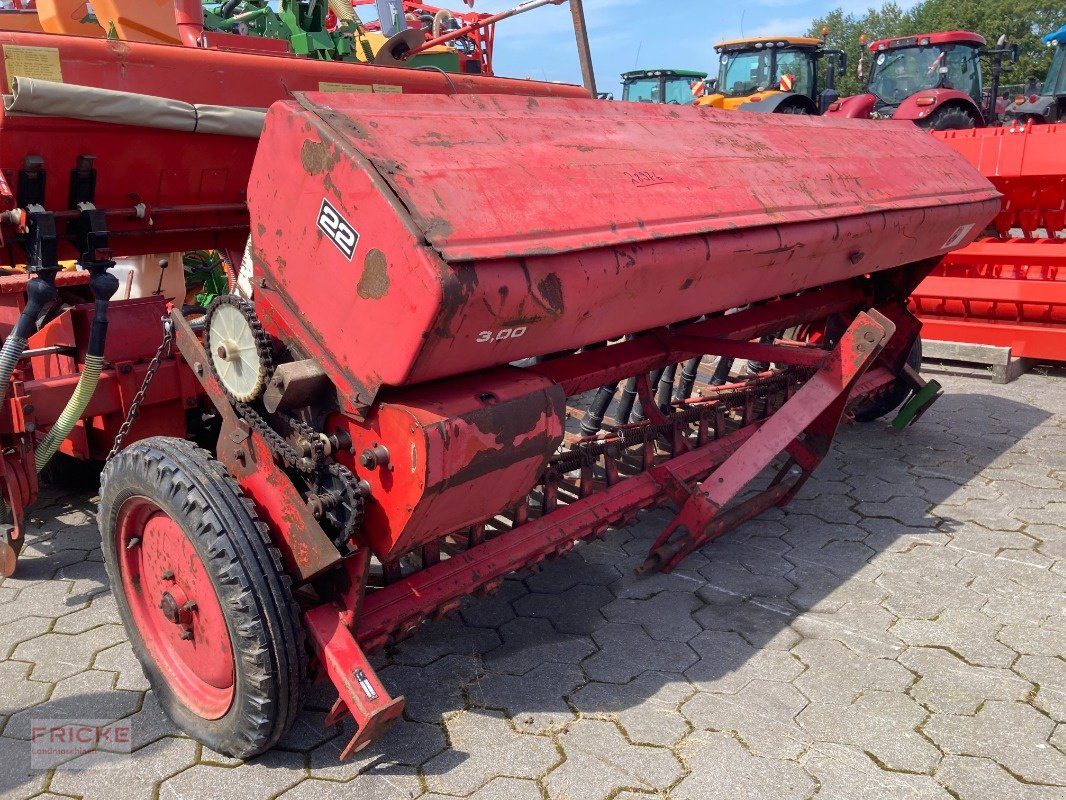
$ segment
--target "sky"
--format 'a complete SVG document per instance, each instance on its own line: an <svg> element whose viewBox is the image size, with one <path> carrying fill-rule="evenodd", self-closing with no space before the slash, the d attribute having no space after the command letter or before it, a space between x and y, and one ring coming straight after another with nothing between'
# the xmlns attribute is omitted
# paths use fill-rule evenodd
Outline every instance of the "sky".
<svg viewBox="0 0 1066 800"><path fill-rule="evenodd" d="M700 0L584 0L590 44L599 90L620 94L619 74L632 69L667 68L696 69L716 74L717 61L712 47L716 42L742 36L804 34L813 19L836 7L860 13L881 0ZM581 83L569 3L549 5L497 24L494 69L496 75ZM475 0L475 11L494 14L518 5L521 0ZM466 10L460 1L430 3ZM905 0L899 4L904 7L915 4Z"/></svg>

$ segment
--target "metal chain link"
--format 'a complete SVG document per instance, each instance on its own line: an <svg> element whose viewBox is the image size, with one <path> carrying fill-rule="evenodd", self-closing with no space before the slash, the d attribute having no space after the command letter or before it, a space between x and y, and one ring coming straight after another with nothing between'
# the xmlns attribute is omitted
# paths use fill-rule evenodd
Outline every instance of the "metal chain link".
<svg viewBox="0 0 1066 800"><path fill-rule="evenodd" d="M105 463L115 457L121 449L124 441L137 417L148 390L165 357L170 357L175 334L173 322L169 318L163 317L164 338L151 362L150 362L141 386L131 403L129 411L116 436L113 448L105 459Z"/></svg>

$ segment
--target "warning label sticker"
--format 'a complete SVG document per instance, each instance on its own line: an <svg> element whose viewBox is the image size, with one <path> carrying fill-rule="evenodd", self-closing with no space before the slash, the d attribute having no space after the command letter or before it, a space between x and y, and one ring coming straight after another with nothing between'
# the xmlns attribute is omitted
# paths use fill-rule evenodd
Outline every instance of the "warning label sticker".
<svg viewBox="0 0 1066 800"><path fill-rule="evenodd" d="M365 85L334 82L319 82L319 91L324 92L340 92L363 93L372 93L373 87L369 85Z"/></svg>
<svg viewBox="0 0 1066 800"><path fill-rule="evenodd" d="M15 77L39 79L62 83L63 79L61 68L60 55L58 48L11 45L2 45L8 92L12 92L14 87L13 81Z"/></svg>

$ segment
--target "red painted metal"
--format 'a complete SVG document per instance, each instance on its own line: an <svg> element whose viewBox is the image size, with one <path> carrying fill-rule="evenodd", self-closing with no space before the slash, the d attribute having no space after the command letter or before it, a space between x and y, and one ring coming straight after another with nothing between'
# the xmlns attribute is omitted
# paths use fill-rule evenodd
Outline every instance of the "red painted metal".
<svg viewBox="0 0 1066 800"><path fill-rule="evenodd" d="M233 702L235 665L229 634L216 591L202 561L182 528L150 499L134 496L120 508L115 547L118 554L123 594L137 623L137 630L154 661L165 674L168 685L194 713L206 719L218 719L226 714Z"/></svg>
<svg viewBox="0 0 1066 800"><path fill-rule="evenodd" d="M868 49L873 52L900 47L913 47L923 41L927 41L929 45L952 44L956 43L971 44L978 47L984 47L987 43L986 39L982 36L973 32L956 30L950 31L919 34L899 37L875 40L868 45Z"/></svg>
<svg viewBox="0 0 1066 800"><path fill-rule="evenodd" d="M735 527L737 519L747 519L775 505L781 505L794 495L827 453L854 384L894 332L892 323L876 311L859 314L831 354L823 359L816 374L750 439L737 448L695 491L690 490L677 515L653 544L649 558L641 569L672 570L688 553ZM731 515L723 512L727 504L740 494L778 455L787 450L793 459L779 470L769 487L732 510ZM679 482L669 462L652 474L674 486ZM679 529L685 533L670 541Z"/></svg>
<svg viewBox="0 0 1066 800"><path fill-rule="evenodd" d="M717 110L571 100L442 97L364 98L321 94L273 107L262 146L275 157L257 159L250 190L252 212L260 229L252 236L255 271L270 289L258 298L267 330L294 336L328 369L348 410L364 414L383 385L409 385L600 341L764 299L767 285L784 294L947 252L959 238L969 242L996 207L996 193L952 152L906 128L774 116L750 120ZM313 226L326 200L361 237L353 257L343 252ZM783 154L774 170L763 168L766 152ZM355 292L321 293L320 285L355 287ZM293 242L291 219L309 222ZM515 148L528 154L519 170L512 165ZM314 263L316 281L306 281L304 265ZM716 141L714 152L702 157L709 135ZM915 157L902 162L896 154L905 146ZM670 300L635 303L636 297Z"/></svg>
<svg viewBox="0 0 1066 800"><path fill-rule="evenodd" d="M6 189L0 185L0 210L15 208L19 171L29 155L42 157L46 174L46 208L62 219L76 214L68 210L69 176L80 155L94 154L97 173L95 206L108 211L112 253L122 256L216 248L242 252L248 235L246 202L249 173L258 143L254 139L183 132L6 113L0 108L0 169L7 177ZM323 61L267 54L66 36L0 31L0 47L14 45L57 54L63 79L68 83L176 99L186 102L264 108L297 92L334 88L416 94L443 93L513 94L568 97L588 96L581 87L482 76L444 75L438 72ZM17 238L14 225L0 225L0 240ZM2 251L0 266L17 262L18 252ZM0 85L7 86L6 61L0 59ZM60 256L73 259L75 252L66 246Z"/></svg>
<svg viewBox="0 0 1066 800"><path fill-rule="evenodd" d="M1061 156L1066 143L1066 124L962 131L951 131L936 134L978 168L1002 194L1001 209L993 222L997 237L984 238L951 253L912 294L911 305L924 324L926 338L1010 347L1014 356L1066 361L1066 239L1058 238L1066 228L1066 162Z"/></svg>
<svg viewBox="0 0 1066 800"><path fill-rule="evenodd" d="M109 143L98 155L98 193L116 228L116 249L150 245L169 236L203 242L229 213L225 237L251 228L256 312L282 360L313 361L331 383L306 413L331 468L350 467L365 499L363 522L353 535L339 535L312 512L317 490L280 455L285 418L231 404L211 372L199 333L174 310L175 352L165 356L129 442L157 423L184 424L185 412L214 406L221 423L214 451L253 503L293 583L317 666L340 693L329 723L350 713L358 730L345 755L366 746L403 712L367 661L367 653L457 608L465 594L493 591L509 571L535 565L669 500L680 506L690 536L657 562L668 569L688 549L787 499L824 456L847 404L894 381L917 328L901 301L949 249L973 239L996 211L999 196L957 154L912 128L650 107L556 98L390 96L313 94L273 105L248 183L248 223L238 193L202 196L203 180L186 175L172 199L152 205L163 237L126 218L134 170L102 168L119 159L121 134L61 145L46 137L49 195L61 197L75 147ZM138 625L162 654L185 705L204 718L223 711L225 661L219 625L161 616L162 593L206 605L210 581L179 528L146 498L130 507L117 534L125 568L122 590L138 602ZM85 287L73 286L71 306L38 336L64 351L34 357L16 373L0 418L4 446L31 463L35 432L51 425L74 385L86 338ZM128 410L160 338L161 302L112 304L114 329L122 332L72 448L96 453L95 427L107 432ZM647 373L705 354L761 358L776 364L758 377L663 401ZM634 377L643 413L607 421L593 438L566 428L582 414L573 395ZM753 340L838 317L848 331L831 351L794 343L756 344ZM179 141L160 138L145 144L143 172L155 192ZM0 161L16 175L31 139L27 132L0 142ZM738 504L734 497L784 460L789 463L769 488ZM187 658L190 646L211 643L216 654L200 663ZM205 161L224 170L226 153L205 141ZM19 303L0 299L0 324L11 325ZM176 63L195 50L174 46L158 56ZM7 490L32 493L11 471ZM234 187L245 168L239 152L233 158Z"/></svg>

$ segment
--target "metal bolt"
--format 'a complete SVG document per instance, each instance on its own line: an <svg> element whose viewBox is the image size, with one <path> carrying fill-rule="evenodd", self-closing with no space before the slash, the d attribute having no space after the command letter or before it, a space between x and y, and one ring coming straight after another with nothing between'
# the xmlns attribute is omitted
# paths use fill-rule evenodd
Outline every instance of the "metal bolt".
<svg viewBox="0 0 1066 800"><path fill-rule="evenodd" d="M183 609L188 612L192 612L197 610L197 604L195 600L189 600L183 605Z"/></svg>
<svg viewBox="0 0 1066 800"><path fill-rule="evenodd" d="M141 543L141 539L138 537L132 537L127 544L127 549L132 549L137 546Z"/></svg>
<svg viewBox="0 0 1066 800"><path fill-rule="evenodd" d="M162 573L161 579L167 581L173 581L175 576L173 570L167 570Z"/></svg>
<svg viewBox="0 0 1066 800"><path fill-rule="evenodd" d="M193 636L193 631L191 627L187 625L182 627L182 630L180 636L181 640L192 640Z"/></svg>
<svg viewBox="0 0 1066 800"><path fill-rule="evenodd" d="M242 449L237 449L234 454L235 459L242 465L246 465L247 457L247 453Z"/></svg>
<svg viewBox="0 0 1066 800"><path fill-rule="evenodd" d="M194 370L195 374L199 377L203 377L204 373L204 365L200 362L196 362L194 365Z"/></svg>

